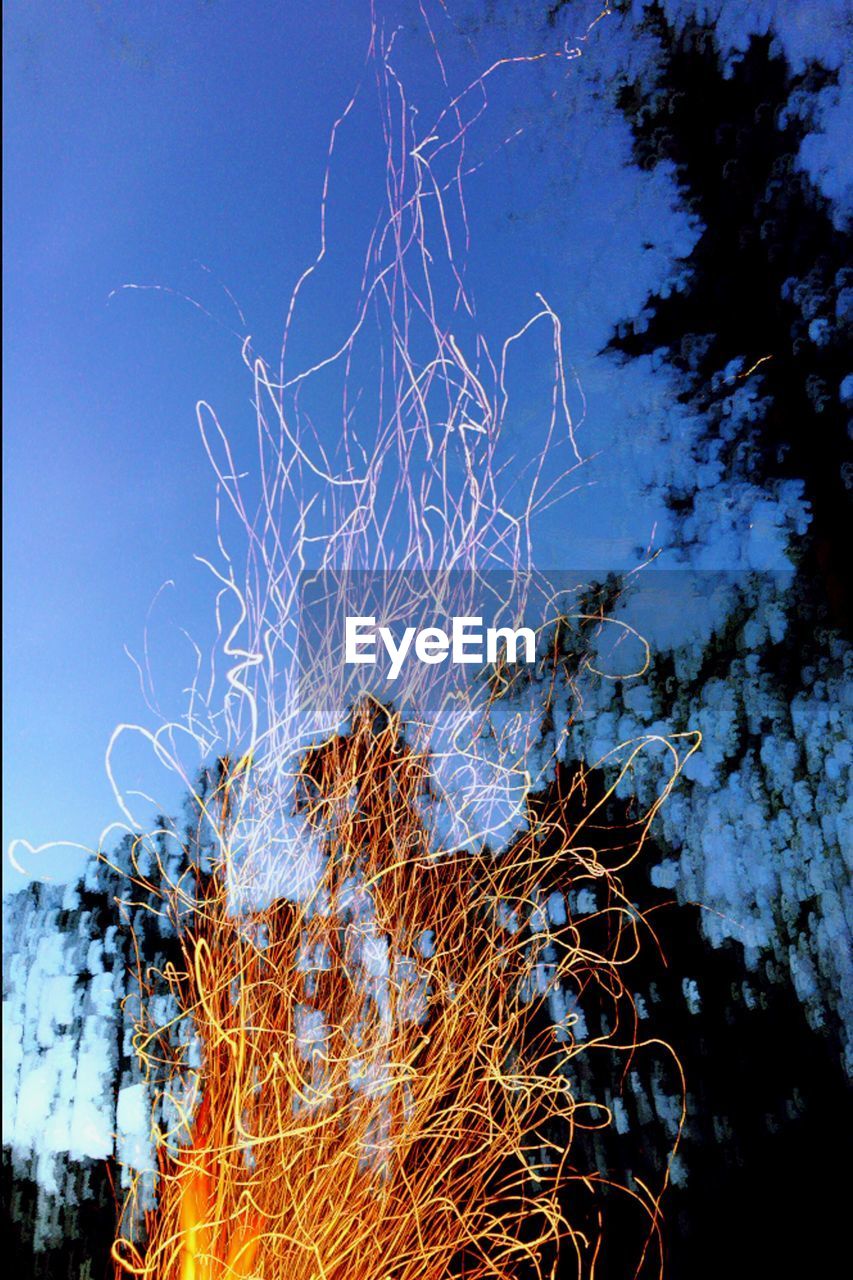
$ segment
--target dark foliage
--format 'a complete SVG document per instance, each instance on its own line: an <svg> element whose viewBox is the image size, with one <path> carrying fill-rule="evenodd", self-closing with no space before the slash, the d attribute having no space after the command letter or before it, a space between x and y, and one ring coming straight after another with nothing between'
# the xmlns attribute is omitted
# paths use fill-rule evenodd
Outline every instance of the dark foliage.
<svg viewBox="0 0 853 1280"><path fill-rule="evenodd" d="M702 417L703 427L690 446L696 464L712 463L723 479L745 480L771 490L781 481L800 480L812 516L807 536L796 547L806 580L818 586L831 622L849 620L850 578L845 549L851 518L851 457L842 382L848 373L853 301L852 237L833 220L831 205L797 161L801 142L815 124L819 92L833 81L833 73L815 63L796 75L769 36L753 38L744 54L726 62L712 28L691 22L676 32L656 3L647 10L643 26L657 38L659 52L650 81L621 84L617 102L631 126L635 162L646 171L665 161L673 167L680 198L701 226L698 242L680 266L677 283L649 297L640 318L620 325L609 348L624 357L658 354L674 373L679 399ZM732 396L750 378L761 393L747 416L736 412ZM696 493L672 486L667 498L677 518L690 511Z"/></svg>

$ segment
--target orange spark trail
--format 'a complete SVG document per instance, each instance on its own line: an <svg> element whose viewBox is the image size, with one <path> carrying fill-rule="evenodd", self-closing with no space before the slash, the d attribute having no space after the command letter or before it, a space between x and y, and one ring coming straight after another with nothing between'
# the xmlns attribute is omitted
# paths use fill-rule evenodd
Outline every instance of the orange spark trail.
<svg viewBox="0 0 853 1280"><path fill-rule="evenodd" d="M426 127L419 124L394 63L399 36L374 19L370 45L386 159L386 205L367 246L355 324L306 370L291 369L289 339L310 281L325 270L333 153L357 100L350 101L334 126L322 195L320 251L293 289L275 375L243 336L242 357L252 376L257 452L251 480L211 406L197 408L202 440L216 476L220 560L208 565L217 580L218 657L205 684L197 672L184 720L144 733L158 758L193 788L199 760L221 759L221 775L212 794L196 793L199 825L214 841L209 856L189 844L183 871L135 878L178 932L181 960L156 976L140 961L136 1051L157 1099L158 1190L139 1232L139 1181L131 1186L114 1252L117 1275L159 1280L431 1280L554 1276L574 1256L578 1275L593 1276L600 1240L579 1228L598 1180L576 1164L575 1134L609 1114L595 1099L577 1097L571 1063L581 1052L636 1052L636 1021L622 975L650 928L621 890L619 873L642 849L655 809L625 831L617 865L609 865L594 841L597 805L584 812L585 771L571 782L571 800L546 813L530 799L554 773L555 755L537 755L543 721L555 711L554 671L523 689L498 665L461 685L414 666L394 689L394 704L364 689L333 648L305 646L303 586L308 571L320 577L329 618L341 616L357 572L367 570L387 621L413 620L426 605L454 617L475 613L494 569L510 575L495 620L517 621L535 596L550 627L564 615L533 557L536 520L576 487L583 462L558 316L540 293L538 309L493 351L477 322L455 238L470 239L462 182L475 164L468 153L494 77L578 54L576 49L499 60L455 93L429 27L448 100ZM552 367L540 404L541 434L510 450L512 360L545 330ZM334 449L304 407L318 377L342 377L340 434ZM697 741L685 737L630 744L612 754L613 791L649 745L671 752L671 784ZM586 1043L575 1031L583 1002L607 1004L609 1033ZM607 905L587 916L567 906L569 891L594 882ZM637 1188L654 1236L659 1229L659 1192ZM360 367L379 370L362 410ZM558 1020L548 1010L568 992L576 1003ZM548 914L547 895L558 889L564 907ZM140 827L115 784L129 827ZM163 1024L164 986L175 1015ZM185 739L197 750L193 763L180 754Z"/></svg>
<svg viewBox="0 0 853 1280"><path fill-rule="evenodd" d="M408 748L399 720L371 702L360 709L348 734L333 737L305 755L299 780L300 806L323 845L326 868L314 891L300 902L280 900L249 918L231 913L220 868L201 876L198 903L182 940L183 969L170 975L174 994L203 1047L202 1103L189 1125L189 1142L162 1154L160 1204L149 1218L145 1262L125 1269L154 1280L260 1276L282 1280L469 1277L553 1276L562 1245L575 1251L580 1265L596 1247L567 1217L567 1188L588 1181L572 1162L572 1136L593 1100L573 1096L571 1060L592 1047L635 1048L622 1028L631 1023L630 1002L620 972L636 952L642 923L621 894L618 879L588 847L587 816L570 828L559 811L537 819L503 856L488 851L436 858L418 804L429 783L429 760ZM548 993L561 983L611 1004L612 1036L594 1046L575 1041L569 1018L559 1038L546 1012ZM556 878L566 887L594 880L608 891L608 946L601 951L600 914L552 923L541 918L542 887ZM623 866L643 844L642 822L620 855ZM231 776L226 773L216 801L226 824ZM115 1256L131 1260L131 1246L119 1241ZM654 1220L656 1199L649 1193L645 1205ZM547 951L547 982L540 980Z"/></svg>

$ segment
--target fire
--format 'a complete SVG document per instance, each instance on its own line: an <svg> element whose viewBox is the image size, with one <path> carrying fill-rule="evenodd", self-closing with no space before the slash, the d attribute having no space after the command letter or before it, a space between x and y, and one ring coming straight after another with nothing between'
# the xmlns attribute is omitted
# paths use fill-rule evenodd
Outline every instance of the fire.
<svg viewBox="0 0 853 1280"><path fill-rule="evenodd" d="M279 900L248 918L231 914L220 867L205 878L183 945L184 969L171 975L173 994L203 1047L201 1093L187 1143L161 1155L160 1206L149 1218L145 1262L132 1270L153 1280L250 1280L417 1280L463 1274L467 1277L553 1276L565 1242L581 1256L595 1247L569 1221L567 1189L590 1185L572 1162L572 1133L584 1123L585 1101L574 1096L571 1060L589 1047L574 1038L571 1016L557 1029L547 1013L548 993L562 986L612 1004L613 1047L629 1047L630 1000L619 976L638 943L639 921L622 897L617 878L587 846L588 815L567 824L575 793L558 812L536 820L502 857L486 851L436 857L430 848L419 802L428 787L430 761L407 746L400 719L369 703L355 716L350 733L328 739L303 758L297 801L324 845L324 874L304 901ZM600 916L545 922L543 888L572 883L603 887L618 928L602 931ZM220 789L220 814L228 812L228 777Z"/></svg>
<svg viewBox="0 0 853 1280"><path fill-rule="evenodd" d="M232 1228L225 1253L218 1253L213 1244L213 1233L209 1217L214 1196L214 1187L211 1175L197 1170L187 1176L180 1191L180 1222L183 1241L180 1272L181 1280L213 1280L220 1276L247 1278L251 1275L260 1240L259 1234L246 1223L237 1222Z"/></svg>
<svg viewBox="0 0 853 1280"><path fill-rule="evenodd" d="M139 1226L135 1182L113 1252L117 1273L153 1280L481 1280L554 1277L572 1256L579 1274L594 1275L599 1229L588 1209L599 1178L578 1165L574 1136L586 1125L607 1123L608 1109L578 1094L575 1059L590 1050L637 1051L637 1021L622 976L649 927L622 891L619 874L641 850L654 810L630 824L610 865L595 840L602 802L588 806L582 767L546 813L530 798L558 755L532 766L541 726L553 714L554 666L541 699L488 716L513 683L494 663L470 696L449 685L419 719L435 690L433 668L414 663L395 682L393 709L365 693L338 654L298 650L302 569L324 568L318 646L328 618L369 611L344 609L350 572L367 571L389 586L373 612L409 622L425 602L453 618L473 615L483 573L497 568L512 580L498 620L517 624L527 589L549 590L532 565L533 524L573 488L580 465L558 317L539 294L540 309L493 353L476 322L450 236L469 231L463 192L466 135L483 112L491 76L541 61L542 54L497 61L425 125L409 107L392 58L397 35L375 23L371 39L388 167L387 208L368 250L357 323L336 352L301 374L289 369L287 347L300 288L324 262L328 170L323 190L320 253L293 289L277 374L243 344L253 383L259 457L248 482L210 405L198 406L201 435L217 477L218 512L230 513L247 545L241 555L226 551L226 517L221 515L217 615L227 690L219 706L198 673L184 721L147 734L158 758L189 782L175 742L188 736L203 761L230 750L213 795L198 795L199 823L216 832L212 854L188 848L189 871L136 869L136 880L177 931L181 956L158 976L140 967L141 1009L135 1047L157 1100L158 1201ZM507 447L510 364L534 331L548 334L552 378L541 403L542 441L523 440L521 461ZM345 371L337 471L303 409L306 381L334 363ZM356 346L374 312L380 318L370 423L359 437ZM445 839L434 816L441 788L430 731L441 728L445 771L467 771L467 790ZM478 817L479 802L512 785L522 820L505 849ZM264 898L267 873L299 861L312 848L316 855L298 884ZM607 1008L607 1033L585 1042L577 1012L586 1002ZM402 565L420 572L426 585L413 603L390 572ZM593 884L601 905L594 911L572 910L570 892ZM643 744L612 758L614 792ZM632 1190L659 1231L659 1191ZM438 311L442 295L452 299L454 333ZM163 987L175 1015L163 1026ZM668 742L677 775L681 748Z"/></svg>
<svg viewBox="0 0 853 1280"><path fill-rule="evenodd" d="M175 1194L178 1200L181 1247L180 1280L215 1280L219 1277L232 1277L236 1280L243 1280L252 1275L260 1238L249 1213L245 1212L223 1226L218 1227L215 1219L217 1185L215 1177L216 1164L206 1143L210 1128L209 1122L210 1106L207 1096L201 1104L195 1128L195 1140L176 1179Z"/></svg>

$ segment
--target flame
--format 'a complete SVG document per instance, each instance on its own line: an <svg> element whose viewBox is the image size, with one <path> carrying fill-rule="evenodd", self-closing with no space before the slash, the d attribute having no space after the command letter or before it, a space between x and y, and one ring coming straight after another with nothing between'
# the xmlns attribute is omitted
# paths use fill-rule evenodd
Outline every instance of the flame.
<svg viewBox="0 0 853 1280"><path fill-rule="evenodd" d="M180 1221L183 1238L183 1255L181 1265L181 1280L211 1280L213 1273L211 1253L211 1232L205 1221L211 1196L211 1180L209 1175L200 1170L192 1171L184 1180L180 1195Z"/></svg>
<svg viewBox="0 0 853 1280"><path fill-rule="evenodd" d="M210 1217L214 1196L214 1188L211 1174L197 1168L185 1177L179 1192L180 1204L180 1227L183 1240L180 1274L182 1280L214 1280L218 1277L232 1277L236 1280L246 1280L251 1276L260 1241L259 1233L248 1220L232 1224L224 1256L218 1257L213 1248L213 1234L210 1224Z"/></svg>
<svg viewBox="0 0 853 1280"><path fill-rule="evenodd" d="M209 1147L210 1125L210 1102L207 1096L200 1106L196 1122L193 1146L186 1152L175 1181L174 1193L178 1203L179 1236L181 1241L180 1280L248 1280L252 1273L260 1242L259 1231L250 1211L239 1213L222 1228L217 1229L216 1220L217 1185L214 1172L216 1166Z"/></svg>
<svg viewBox="0 0 853 1280"><path fill-rule="evenodd" d="M143 1275L154 1280L221 1280L258 1275L267 1280L439 1280L460 1267L471 1277L554 1276L563 1243L586 1256L595 1246L567 1216L567 1187L590 1188L590 1177L572 1164L572 1138L591 1102L576 1097L571 1062L590 1047L574 1035L571 1015L558 1029L543 1010L558 987L610 1005L612 1033L596 1043L631 1052L638 1046L622 969L637 952L641 921L622 893L618 878L589 846L590 814L577 809L585 781L579 775L557 810L539 819L500 858L484 851L436 858L429 845L418 801L428 782L428 761L407 746L399 717L365 706L348 734L328 739L302 760L302 804L311 828L323 834L325 867L321 881L304 901L279 900L248 918L231 913L220 867L205 878L183 946L184 967L171 975L173 992L203 1047L202 1100L188 1126L189 1142L162 1149L160 1205L150 1217ZM542 887L562 881L563 888L593 883L608 901L600 912L543 927ZM641 822L634 833L636 856L647 828ZM654 1223L658 1197L642 1197Z"/></svg>

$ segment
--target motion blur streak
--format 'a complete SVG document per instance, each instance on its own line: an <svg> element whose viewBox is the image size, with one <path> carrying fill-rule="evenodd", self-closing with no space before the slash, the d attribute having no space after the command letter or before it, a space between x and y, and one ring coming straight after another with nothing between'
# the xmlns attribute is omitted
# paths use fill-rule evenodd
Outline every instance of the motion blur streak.
<svg viewBox="0 0 853 1280"><path fill-rule="evenodd" d="M420 665L392 705L359 687L341 661L299 650L300 576L313 569L326 575L329 616L342 616L349 573L416 569L439 613L471 615L490 569L511 576L503 616L518 620L529 592L548 599L548 584L533 567L533 528L537 515L572 492L582 460L559 319L540 294L538 310L492 354L465 282L463 246L471 236L463 192L476 132L494 76L519 74L547 57L571 61L583 44L497 62L454 94L427 9L420 7L447 100L432 120L412 108L393 59L404 36L374 15L368 63L376 83L386 158L386 208L370 239L355 324L346 340L302 371L290 368L289 346L300 294L327 258L326 217L335 147L355 98L334 125L322 198L320 250L293 290L276 374L243 337L242 354L253 379L258 455L249 480L212 408L200 404L198 425L217 478L222 564L214 567L226 690L217 704L218 668L193 684L185 720L146 732L160 760L194 782L176 744L188 738L202 760L220 759L213 787L195 796L200 826L213 836L216 851L171 877L158 859L158 878L136 875L179 935L181 962L153 975L140 963L141 1006L135 1046L159 1102L168 1097L174 1124L154 1125L159 1173L156 1207L146 1206L133 1183L114 1250L117 1272L161 1280L355 1280L554 1276L575 1261L578 1275L594 1276L599 1230L572 1225L577 1205L586 1223L601 1175L576 1167L572 1141L579 1128L610 1123L608 1107L576 1093L571 1065L578 1054L606 1050L630 1056L643 1046L623 972L651 928L620 888L620 872L641 852L655 809L632 819L605 859L596 842L605 803L587 804L583 768L547 812L529 800L555 765L534 752L542 715L554 710L553 679L519 687L499 663L463 696ZM528 432L516 453L506 437L512 349L533 339L547 329L551 371L538 441ZM339 448L331 457L303 404L318 377L342 376ZM611 795L649 745L671 753L670 786L697 740L688 735L619 747ZM585 1000L608 1005L607 1034L591 1039L577 1032ZM501 842L491 815L501 794L514 794L518 821ZM658 1232L660 1191L635 1185L629 1193L646 1207L651 1242ZM389 621L411 617L413 605L395 586L383 604ZM235 521L246 547L240 557L228 547ZM577 891L592 884L598 906L584 909ZM358 382L365 367L376 372L371 394ZM162 1020L164 985L175 1016Z"/></svg>

